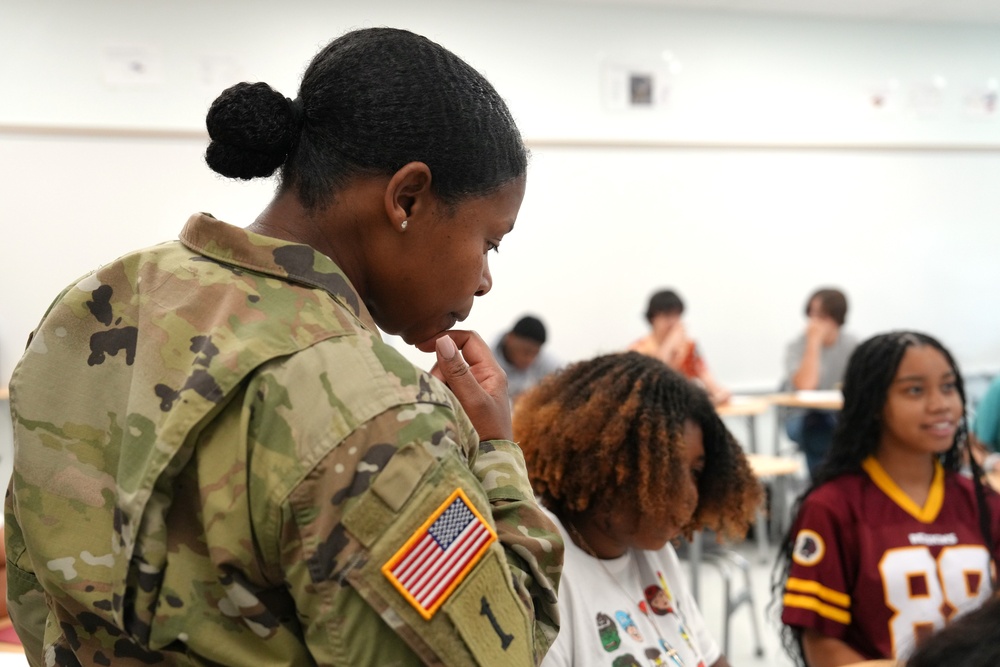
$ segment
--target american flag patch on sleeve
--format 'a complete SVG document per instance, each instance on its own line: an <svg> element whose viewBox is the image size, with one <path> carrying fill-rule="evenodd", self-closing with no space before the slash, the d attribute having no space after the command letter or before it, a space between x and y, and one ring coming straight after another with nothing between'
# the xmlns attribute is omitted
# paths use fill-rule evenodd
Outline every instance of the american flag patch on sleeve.
<svg viewBox="0 0 1000 667"><path fill-rule="evenodd" d="M423 617L429 620L477 562L492 542L497 539L496 534L475 508L461 489L456 489L449 497L381 568L384 575Z"/></svg>

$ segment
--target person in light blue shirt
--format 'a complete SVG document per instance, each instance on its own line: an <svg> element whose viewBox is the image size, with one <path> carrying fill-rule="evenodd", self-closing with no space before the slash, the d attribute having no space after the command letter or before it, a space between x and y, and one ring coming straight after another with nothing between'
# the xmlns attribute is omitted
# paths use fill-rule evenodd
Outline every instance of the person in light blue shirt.
<svg viewBox="0 0 1000 667"><path fill-rule="evenodd" d="M986 449L986 456L983 462L983 468L988 471L994 469L1000 469L1000 374L991 383L982 399L977 405L973 431L976 438Z"/></svg>
<svg viewBox="0 0 1000 667"><path fill-rule="evenodd" d="M560 364L541 350L547 339L546 328L540 319L531 315L525 315L518 320L513 327L498 340L494 348L495 357L507 376L508 391L512 404L519 395L536 384L544 377L559 368Z"/></svg>

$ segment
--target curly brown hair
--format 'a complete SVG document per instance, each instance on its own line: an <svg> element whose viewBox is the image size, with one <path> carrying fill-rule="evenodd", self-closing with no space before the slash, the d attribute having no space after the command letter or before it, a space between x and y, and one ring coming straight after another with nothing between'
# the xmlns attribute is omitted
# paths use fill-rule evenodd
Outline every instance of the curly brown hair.
<svg viewBox="0 0 1000 667"><path fill-rule="evenodd" d="M635 352L603 355L565 367L520 397L514 413L514 436L523 450L532 486L544 504L562 520L574 514L629 504L643 514L684 527L682 533L689 538L693 531L708 528L726 537L743 537L762 499L762 491L741 448L723 424L706 393L660 361ZM684 488L683 476L690 474L683 458L683 432L686 419L699 425L703 434L705 465L699 480L696 508L676 497L676 490Z"/></svg>

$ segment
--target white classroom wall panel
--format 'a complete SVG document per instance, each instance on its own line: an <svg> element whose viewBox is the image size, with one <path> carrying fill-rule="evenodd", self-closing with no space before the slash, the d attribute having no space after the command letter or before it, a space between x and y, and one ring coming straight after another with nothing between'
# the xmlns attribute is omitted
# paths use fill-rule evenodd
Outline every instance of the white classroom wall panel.
<svg viewBox="0 0 1000 667"><path fill-rule="evenodd" d="M780 378L783 346L800 330L805 297L816 285L842 285L851 300L849 327L862 336L893 327L917 327L942 337L967 371L1000 371L999 229L1000 117L987 108L991 83L1000 77L1000 26L900 24L686 12L626 5L606 6L534 1L341 2L140 1L0 0L0 78L4 83L0 120L0 383L5 385L28 335L52 297L69 281L132 248L174 238L190 212L205 210L236 224L248 224L268 201L274 184L226 182L204 167L203 115L217 92L236 79L265 80L292 97L303 67L322 44L349 28L383 25L411 28L448 46L486 74L507 100L533 153L525 202L515 230L491 259L495 285L466 322L491 341L525 311L539 314L549 327L552 353L568 361L622 348L646 330L641 314L653 289L675 286L688 302L688 322L718 379L737 390L773 389ZM609 109L608 71L653 71L665 94L656 106ZM429 367L428 356L405 350L416 362Z"/></svg>

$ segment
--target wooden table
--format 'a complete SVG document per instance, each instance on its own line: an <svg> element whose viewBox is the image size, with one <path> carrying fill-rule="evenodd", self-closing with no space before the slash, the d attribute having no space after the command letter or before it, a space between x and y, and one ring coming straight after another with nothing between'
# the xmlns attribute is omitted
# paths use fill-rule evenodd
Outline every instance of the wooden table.
<svg viewBox="0 0 1000 667"><path fill-rule="evenodd" d="M755 416L767 411L771 404L767 396L739 395L733 395L727 403L720 405L716 407L717 413L721 416Z"/></svg>
<svg viewBox="0 0 1000 667"><path fill-rule="evenodd" d="M756 417L770 410L771 404L766 397L737 395L731 397L727 403L716 407L717 414L721 417L743 417L747 419L748 433L748 448L751 453L757 453Z"/></svg>
<svg viewBox="0 0 1000 667"><path fill-rule="evenodd" d="M788 408L840 411L843 406L843 398L840 390L823 391L800 391L785 393L771 394L766 397L771 405ZM783 428L781 411L777 410L775 414L774 445L773 451L779 451L779 439Z"/></svg>
<svg viewBox="0 0 1000 667"><path fill-rule="evenodd" d="M800 461L794 458L779 456L772 456L757 454L748 454L747 458L754 473L758 478L763 479L775 478L789 475L797 473L801 467Z"/></svg>
<svg viewBox="0 0 1000 667"><path fill-rule="evenodd" d="M767 400L773 405L788 407L818 410L841 410L843 406L843 396L837 389L830 391L801 391L768 395Z"/></svg>

